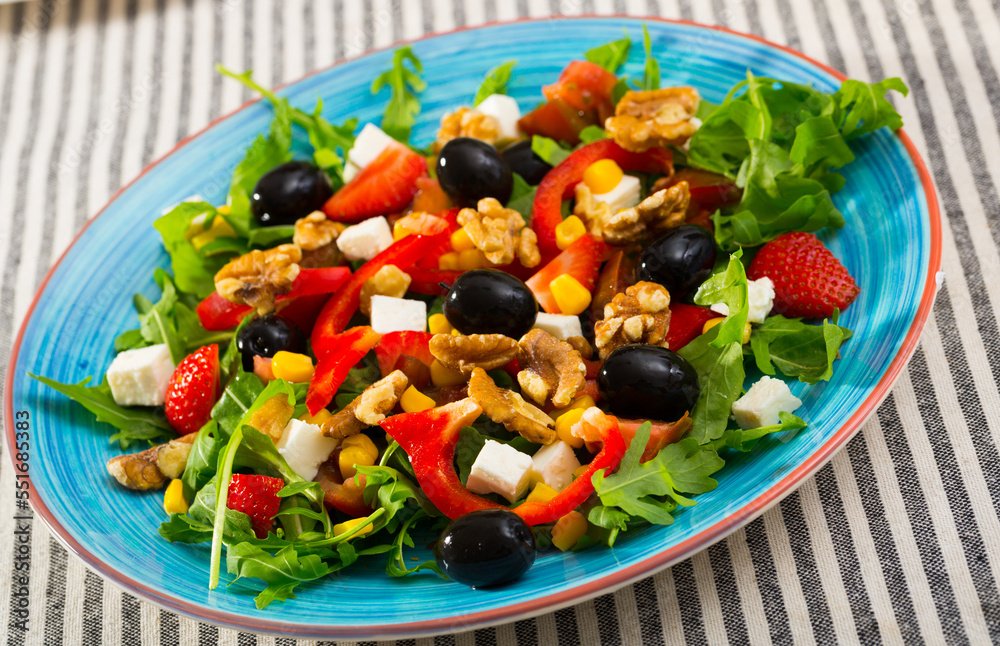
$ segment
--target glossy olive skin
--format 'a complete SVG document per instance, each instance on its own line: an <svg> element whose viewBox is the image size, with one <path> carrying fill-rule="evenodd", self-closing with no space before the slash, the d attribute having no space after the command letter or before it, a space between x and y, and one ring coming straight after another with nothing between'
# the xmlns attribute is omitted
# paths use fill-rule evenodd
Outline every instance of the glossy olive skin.
<svg viewBox="0 0 1000 646"><path fill-rule="evenodd" d="M673 351L660 347L641 344L630 344L618 348L611 353L602 365L598 375L598 387L602 398L612 412L623 417L673 422L679 419L694 407L700 393L700 389L696 371L688 362Z"/></svg>
<svg viewBox="0 0 1000 646"><path fill-rule="evenodd" d="M513 187L513 179L510 167L495 147L482 141L466 137L458 137L445 144L438 157L436 171L441 188L460 206L474 207L479 200L486 197L493 197L502 204L506 204L510 198Z"/></svg>
<svg viewBox="0 0 1000 646"><path fill-rule="evenodd" d="M504 149L502 155L508 164L512 172L517 173L530 185L538 185L544 177L553 167L532 151L530 139L518 142Z"/></svg>
<svg viewBox="0 0 1000 646"><path fill-rule="evenodd" d="M278 351L283 351L303 353L306 349L306 340L304 335L294 323L273 315L268 315L253 320L241 329L236 340L238 349L241 355L243 371L252 372L254 368L253 358L255 355L263 357L273 357Z"/></svg>
<svg viewBox="0 0 1000 646"><path fill-rule="evenodd" d="M321 169L310 163L302 161L290 161L273 168L262 176L255 186L251 200L251 210L257 222L263 226L288 225L320 208L333 194L332 184L328 175Z"/></svg>
<svg viewBox="0 0 1000 646"><path fill-rule="evenodd" d="M451 325L463 334L502 334L517 340L534 326L538 311L538 304L529 288L519 279L503 271L492 269L478 269L465 272L455 282L444 301L443 312Z"/></svg>
<svg viewBox="0 0 1000 646"><path fill-rule="evenodd" d="M695 225L683 225L669 231L649 244L642 252L636 270L636 281L649 281L661 284L670 292L672 299L681 299L706 280L710 274L716 258L716 245L712 233L703 227Z"/></svg>
<svg viewBox="0 0 1000 646"><path fill-rule="evenodd" d="M515 513L502 509L472 511L453 520L444 531L434 549L436 561L445 574L454 580L474 588L497 586L517 580L530 568L536 558L536 542L531 528Z"/></svg>

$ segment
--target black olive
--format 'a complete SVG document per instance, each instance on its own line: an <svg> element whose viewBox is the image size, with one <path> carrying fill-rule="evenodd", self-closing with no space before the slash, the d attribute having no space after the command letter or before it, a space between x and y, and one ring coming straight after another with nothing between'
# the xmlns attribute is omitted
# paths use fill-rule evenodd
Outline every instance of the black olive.
<svg viewBox="0 0 1000 646"><path fill-rule="evenodd" d="M536 556L536 542L531 528L515 513L502 509L472 511L454 519L443 532L434 549L436 561L445 574L454 580L474 588L494 586L511 582L521 577L532 565Z"/></svg>
<svg viewBox="0 0 1000 646"><path fill-rule="evenodd" d="M538 185L544 177L553 167L532 151L530 139L518 142L506 148L502 154L512 172L517 173L530 185Z"/></svg>
<svg viewBox="0 0 1000 646"><path fill-rule="evenodd" d="M251 373L254 369L253 356L272 357L278 352L283 351L304 353L306 349L306 340L304 335L294 323L273 315L268 315L255 319L246 324L240 331L236 339L237 347L240 352L243 370Z"/></svg>
<svg viewBox="0 0 1000 646"><path fill-rule="evenodd" d="M716 258L716 245L712 233L703 227L695 225L684 225L669 231L649 244L642 252L636 270L636 281L649 281L661 284L670 292L672 299L679 300L706 280L710 274Z"/></svg>
<svg viewBox="0 0 1000 646"><path fill-rule="evenodd" d="M501 334L517 339L534 327L538 311L537 301L528 287L519 279L500 270L492 269L478 269L465 272L455 282L444 301L443 312L451 325L463 334Z"/></svg>
<svg viewBox="0 0 1000 646"><path fill-rule="evenodd" d="M486 197L493 197L503 204L508 203L513 187L513 180L510 168L495 147L482 141L466 137L460 137L450 140L440 151L437 163L437 175L441 188L460 206L474 207L479 200Z"/></svg>
<svg viewBox="0 0 1000 646"><path fill-rule="evenodd" d="M676 421L693 408L699 396L700 388L696 371L686 360L671 350L655 346L640 344L631 344L616 348L603 363L598 375L598 386L601 396L614 414L630 418L648 419L669 422Z"/></svg>
<svg viewBox="0 0 1000 646"><path fill-rule="evenodd" d="M321 208L333 193L332 183L328 175L321 169L310 163L302 161L290 161L271 169L258 180L251 198L251 210L258 223L265 226L294 224L297 220Z"/></svg>

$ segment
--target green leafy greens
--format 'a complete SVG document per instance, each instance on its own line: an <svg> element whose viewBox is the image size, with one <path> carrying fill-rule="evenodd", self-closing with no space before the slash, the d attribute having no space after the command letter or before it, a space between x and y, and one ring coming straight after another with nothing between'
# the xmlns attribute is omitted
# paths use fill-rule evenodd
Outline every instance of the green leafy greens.
<svg viewBox="0 0 1000 646"><path fill-rule="evenodd" d="M426 82L421 78L422 64L409 46L405 46L394 51L392 67L375 78L371 87L371 92L376 95L384 87L390 87L391 95L384 113L381 125L382 130L402 143L408 142L411 129L420 110L420 103L417 95L426 88ZM407 60L412 65L412 69L406 65Z"/></svg>
<svg viewBox="0 0 1000 646"><path fill-rule="evenodd" d="M477 92L473 102L473 106L477 106L486 98L494 94L506 94L508 84L511 78L512 68L516 65L516 61L509 61L492 69L487 75Z"/></svg>
<svg viewBox="0 0 1000 646"><path fill-rule="evenodd" d="M624 64L627 59L631 45L631 39L626 31L625 37L619 40L611 41L603 45L588 50L585 54L585 59L600 66L609 72L614 73Z"/></svg>

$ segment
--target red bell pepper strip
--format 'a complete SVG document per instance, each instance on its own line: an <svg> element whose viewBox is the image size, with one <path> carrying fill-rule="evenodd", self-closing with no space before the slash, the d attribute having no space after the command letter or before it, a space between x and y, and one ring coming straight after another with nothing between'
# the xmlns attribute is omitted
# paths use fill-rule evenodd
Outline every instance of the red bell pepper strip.
<svg viewBox="0 0 1000 646"><path fill-rule="evenodd" d="M329 345L329 339L342 332L359 306L361 290L364 284L382 268L387 265L394 265L405 272L426 253L448 237L446 231L433 235L411 235L401 239L360 267L342 287L332 295L318 317L312 331L311 340L314 351L318 354L324 354L323 349Z"/></svg>
<svg viewBox="0 0 1000 646"><path fill-rule="evenodd" d="M329 404L337 390L346 378L350 369L356 365L378 342L380 335L368 326L358 326L328 339L324 352L318 355L317 365L307 393L306 403L310 414L314 415Z"/></svg>
<svg viewBox="0 0 1000 646"><path fill-rule="evenodd" d="M346 267L330 267L326 268L302 268L288 293L276 297L276 302L283 302L300 297L324 295L335 292L351 275L350 269ZM197 306L196 312L203 327L210 331L223 331L237 325L252 308L228 301L217 292L213 292Z"/></svg>
<svg viewBox="0 0 1000 646"><path fill-rule="evenodd" d="M483 509L499 509L503 507L471 492L461 482L455 471L453 463L456 443L461 429L472 424L482 412L481 407L471 399L466 399L425 411L395 415L384 420L380 425L406 451L421 489L435 506L447 517L453 519L466 513Z"/></svg>
<svg viewBox="0 0 1000 646"><path fill-rule="evenodd" d="M592 479L593 474L602 469L613 470L620 462L626 450L626 444L619 429L618 420L612 416L604 416L609 423L601 429L603 447L580 476L576 478L553 498L546 502L526 502L512 510L531 526L555 521L574 510L586 500L594 490Z"/></svg>
<svg viewBox="0 0 1000 646"><path fill-rule="evenodd" d="M428 332L410 331L397 331L384 334L374 348L382 376L386 376L392 371L400 356L404 355L412 357L429 367L434 360L434 358L429 349L429 342L434 335Z"/></svg>
<svg viewBox="0 0 1000 646"><path fill-rule="evenodd" d="M552 258L560 252L556 244L555 227L562 222L561 201L572 196L576 186L583 178L584 173L591 164L602 159L612 159L624 170L640 171L671 175L673 171L671 151L661 148L655 148L643 153L635 153L624 150L611 139L605 139L583 146L575 151L546 175L538 187L533 205L531 227L537 233L539 247L543 257Z"/></svg>

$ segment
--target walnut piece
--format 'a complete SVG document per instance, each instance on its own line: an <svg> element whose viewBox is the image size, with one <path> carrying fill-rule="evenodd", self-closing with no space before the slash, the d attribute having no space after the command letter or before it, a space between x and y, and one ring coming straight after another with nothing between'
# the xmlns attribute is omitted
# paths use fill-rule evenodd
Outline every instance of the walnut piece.
<svg viewBox="0 0 1000 646"><path fill-rule="evenodd" d="M437 334L430 340L429 347L431 354L447 368L469 374L477 367L490 370L502 367L518 355L518 341L500 334L480 334L457 336L449 334Z"/></svg>
<svg viewBox="0 0 1000 646"><path fill-rule="evenodd" d="M449 140L459 137L471 137L493 145L500 137L500 125L498 120L477 110L466 107L461 107L455 111L444 116L434 144L434 151L439 152Z"/></svg>
<svg viewBox="0 0 1000 646"><path fill-rule="evenodd" d="M468 387L469 397L478 403L489 418L495 422L502 424L512 432L516 432L529 441L541 444L551 444L555 439L554 420L538 408L526 401L517 393L497 386L483 368L474 368Z"/></svg>
<svg viewBox="0 0 1000 646"><path fill-rule="evenodd" d="M284 244L268 250L254 250L229 262L215 275L215 286L220 295L232 302L252 306L262 315L274 310L274 300L277 295L288 293L300 270L299 262L302 258L301 248L292 244Z"/></svg>
<svg viewBox="0 0 1000 646"><path fill-rule="evenodd" d="M305 251L311 251L319 249L334 242L340 232L336 223L328 219L326 215L319 210L314 212L296 221L294 227L293 243Z"/></svg>
<svg viewBox="0 0 1000 646"><path fill-rule="evenodd" d="M648 196L637 206L621 210L604 221L602 234L605 242L616 245L624 245L638 242L679 226L684 223L690 200L689 184L685 181L681 181L669 188L658 191Z"/></svg>
<svg viewBox="0 0 1000 646"><path fill-rule="evenodd" d="M106 466L108 473L126 488L136 490L146 490L159 489L170 479L182 476L193 443L197 436L194 432L160 445L154 446L137 453L117 456L110 459Z"/></svg>
<svg viewBox="0 0 1000 646"><path fill-rule="evenodd" d="M360 311L367 316L371 316L371 300L374 295L390 296L400 298L404 296L411 283L411 277L394 265L389 264L382 267L378 272L365 282L360 293Z"/></svg>
<svg viewBox="0 0 1000 646"><path fill-rule="evenodd" d="M519 343L519 361L522 369L517 373L517 379L523 392L540 404L545 404L550 398L553 405L559 408L568 406L585 385L586 366L583 362L581 355L570 343L561 340L541 329L533 329L523 336Z"/></svg>
<svg viewBox="0 0 1000 646"><path fill-rule="evenodd" d="M517 257L523 266L530 268L539 265L541 258L537 243L537 237L534 231L526 227L524 219L516 210L505 208L495 198L483 198L477 204L477 209L465 208L459 212L458 221L478 249L482 251L489 262L495 265L505 265L510 263Z"/></svg>
<svg viewBox="0 0 1000 646"><path fill-rule="evenodd" d="M378 425L396 405L409 384L409 380L402 371L396 370L367 388L346 406L322 423L321 430L325 436L342 439L356 434L369 427Z"/></svg>
<svg viewBox="0 0 1000 646"><path fill-rule="evenodd" d="M583 359L588 360L592 359L594 354L594 349L588 340L582 336L573 336L566 339L567 342L580 354Z"/></svg>
<svg viewBox="0 0 1000 646"><path fill-rule="evenodd" d="M680 146L697 131L698 123L694 118L701 100L695 88L683 86L653 90L627 92L616 106L615 115L604 122L606 130L619 146L633 152L642 152L654 147L670 145Z"/></svg>
<svg viewBox="0 0 1000 646"><path fill-rule="evenodd" d="M267 400L253 413L248 421L249 425L266 434L276 443L281 439L284 430L294 413L294 407L288 403L288 397L284 394L279 394L271 397Z"/></svg>
<svg viewBox="0 0 1000 646"><path fill-rule="evenodd" d="M604 222L613 216L609 204L594 199L592 192L584 182L579 182L575 188L575 204L573 213L584 222L589 233L599 239L603 238Z"/></svg>
<svg viewBox="0 0 1000 646"><path fill-rule="evenodd" d="M616 294L610 303L605 306L603 319L595 324L595 342L600 358L605 359L615 349L625 344L638 343L667 347L666 336L670 324L669 292L659 284L648 282L640 282L627 288L624 292Z"/></svg>

